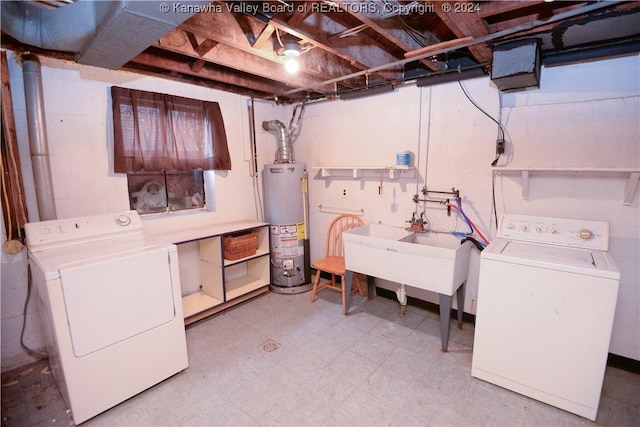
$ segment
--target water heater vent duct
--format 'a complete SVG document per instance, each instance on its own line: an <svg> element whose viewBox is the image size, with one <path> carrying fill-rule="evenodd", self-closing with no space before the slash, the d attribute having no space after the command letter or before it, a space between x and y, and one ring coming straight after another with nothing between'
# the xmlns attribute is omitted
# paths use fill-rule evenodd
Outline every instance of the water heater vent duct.
<svg viewBox="0 0 640 427"><path fill-rule="evenodd" d="M295 159L294 158L293 149L287 128L280 120L273 120L269 121L263 121L262 126L265 131L279 131L279 138L274 163L294 163Z"/></svg>

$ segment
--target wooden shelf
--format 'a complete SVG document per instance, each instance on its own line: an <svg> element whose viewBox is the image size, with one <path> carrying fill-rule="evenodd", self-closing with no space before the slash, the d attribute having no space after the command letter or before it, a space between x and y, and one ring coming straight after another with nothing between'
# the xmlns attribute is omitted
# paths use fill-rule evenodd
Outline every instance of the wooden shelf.
<svg viewBox="0 0 640 427"><path fill-rule="evenodd" d="M493 167L493 173L498 174L521 174L522 197L527 200L529 191L529 180L531 176L535 174L556 175L589 176L614 176L627 177L627 182L625 186L623 205L631 205L640 181L640 168L571 168L549 167L533 167L529 168L507 167Z"/></svg>
<svg viewBox="0 0 640 427"><path fill-rule="evenodd" d="M223 301L217 299L209 295L204 292L200 291L183 297L182 300L183 314L184 318L187 318L223 303Z"/></svg>
<svg viewBox="0 0 640 427"><path fill-rule="evenodd" d="M203 319L238 304L269 292L268 286L264 286L241 295L232 300L207 307L202 311L184 318L185 325L188 325Z"/></svg>
<svg viewBox="0 0 640 427"><path fill-rule="evenodd" d="M196 228L157 235L172 240L178 245L191 245L197 248L199 259L199 290L182 297L182 305L185 324L190 324L269 290L270 280L270 224L247 221L241 221L233 223L216 225L209 227L202 226ZM250 256L235 260L224 259L223 244L225 237L247 231L256 231L258 243L256 253ZM191 244L197 241L197 247ZM194 289L193 283L189 289Z"/></svg>
<svg viewBox="0 0 640 427"><path fill-rule="evenodd" d="M249 292L268 285L269 283L265 283L264 278L254 277L248 275L227 282L225 283L226 297L227 300L231 300L236 298Z"/></svg>
<svg viewBox="0 0 640 427"><path fill-rule="evenodd" d="M224 267L229 266L240 263L245 262L249 260L270 254L269 250L264 250L258 249L255 254L247 257L241 258L236 260L232 260L224 259Z"/></svg>
<svg viewBox="0 0 640 427"><path fill-rule="evenodd" d="M374 166L370 167L354 166L323 166L312 168L319 171L322 178L349 178L353 179L370 178L405 179L411 179L416 177L416 168L407 166Z"/></svg>

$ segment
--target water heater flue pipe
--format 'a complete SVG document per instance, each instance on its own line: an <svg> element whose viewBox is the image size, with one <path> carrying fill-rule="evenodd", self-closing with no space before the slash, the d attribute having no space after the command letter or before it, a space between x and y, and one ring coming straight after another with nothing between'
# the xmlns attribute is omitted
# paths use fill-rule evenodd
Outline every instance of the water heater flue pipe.
<svg viewBox="0 0 640 427"><path fill-rule="evenodd" d="M265 131L279 131L279 139L274 163L294 163L295 159L294 158L293 147L291 143L287 127L280 120L273 120L269 121L263 121L262 126Z"/></svg>
<svg viewBox="0 0 640 427"><path fill-rule="evenodd" d="M43 93L41 77L41 67L38 58L34 55L29 54L22 57L23 73L29 141L32 165L39 216L40 221L57 219L50 167L48 145L46 136Z"/></svg>

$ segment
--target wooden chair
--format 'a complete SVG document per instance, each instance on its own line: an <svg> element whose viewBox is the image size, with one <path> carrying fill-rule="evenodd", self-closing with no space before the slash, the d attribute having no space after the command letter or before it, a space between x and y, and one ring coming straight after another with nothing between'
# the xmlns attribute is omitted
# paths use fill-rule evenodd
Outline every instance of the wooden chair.
<svg viewBox="0 0 640 427"><path fill-rule="evenodd" d="M314 261L311 265L316 271L311 294L310 302L314 301L317 292L323 289L328 288L342 292L342 298L343 312L346 314L347 309L346 304L346 293L345 264L343 244L343 232L365 225L364 221L358 216L351 214L342 214L335 218L329 226L326 238L325 252L325 256L321 259ZM352 288L352 293L359 292L363 298L365 295L365 291L359 280L358 276L354 274L354 281L356 286ZM331 274L331 280L320 285L320 276L323 271ZM336 274L340 276L340 283L336 283Z"/></svg>

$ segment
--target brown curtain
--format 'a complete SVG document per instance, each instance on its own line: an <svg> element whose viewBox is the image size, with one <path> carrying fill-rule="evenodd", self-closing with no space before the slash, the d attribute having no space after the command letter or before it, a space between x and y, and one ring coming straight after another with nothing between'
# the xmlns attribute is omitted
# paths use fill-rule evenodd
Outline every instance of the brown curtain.
<svg viewBox="0 0 640 427"><path fill-rule="evenodd" d="M191 99L169 95L117 87L111 87L114 128L114 172L186 171L203 170L231 170L231 164L222 114L218 103Z"/></svg>

